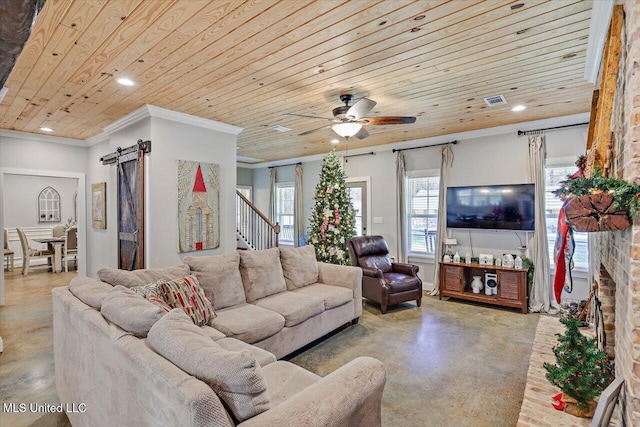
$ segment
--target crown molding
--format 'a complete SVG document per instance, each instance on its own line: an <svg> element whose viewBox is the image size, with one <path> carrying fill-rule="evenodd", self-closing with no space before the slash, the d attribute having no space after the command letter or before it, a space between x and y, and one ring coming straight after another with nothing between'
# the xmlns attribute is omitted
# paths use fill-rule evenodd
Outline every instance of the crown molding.
<svg viewBox="0 0 640 427"><path fill-rule="evenodd" d="M109 139L109 134L105 132L101 132L101 133L95 135L85 140L85 141L89 147L96 145L102 142L110 140Z"/></svg>
<svg viewBox="0 0 640 427"><path fill-rule="evenodd" d="M415 140L405 141L395 143L372 146L348 150L348 155L355 155L373 152L374 153L396 149L403 149L428 145L433 145L455 140L466 140L511 133L517 133L518 130L530 130L542 128L570 125L581 123L588 122L590 118L590 113L587 112L573 115L513 124L443 135ZM301 162L310 162L323 159L327 153L308 156L292 158L269 162L265 162L237 165L239 166L253 169L285 165L285 164ZM340 156L347 155L346 150L336 150L336 154Z"/></svg>
<svg viewBox="0 0 640 427"><path fill-rule="evenodd" d="M147 104L146 104L103 128L104 133L109 134L116 132L125 128L132 124L149 117L154 117L174 121L185 124L200 127L230 134L237 135L242 132L243 128L223 123L213 120L203 118Z"/></svg>
<svg viewBox="0 0 640 427"><path fill-rule="evenodd" d="M6 129L0 129L0 137L9 137L18 138L41 142L54 143L77 146L86 147L86 141L82 140L43 134L26 132L12 130Z"/></svg>

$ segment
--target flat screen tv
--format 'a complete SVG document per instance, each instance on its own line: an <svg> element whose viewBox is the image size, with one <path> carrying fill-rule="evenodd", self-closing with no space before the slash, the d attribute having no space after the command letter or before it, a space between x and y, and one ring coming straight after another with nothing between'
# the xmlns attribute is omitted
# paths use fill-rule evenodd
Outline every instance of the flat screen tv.
<svg viewBox="0 0 640 427"><path fill-rule="evenodd" d="M534 201L535 197L534 184L515 184L513 185L501 185L479 186L451 187L447 188L447 227L452 228L486 229L503 230L517 230L534 231Z"/></svg>

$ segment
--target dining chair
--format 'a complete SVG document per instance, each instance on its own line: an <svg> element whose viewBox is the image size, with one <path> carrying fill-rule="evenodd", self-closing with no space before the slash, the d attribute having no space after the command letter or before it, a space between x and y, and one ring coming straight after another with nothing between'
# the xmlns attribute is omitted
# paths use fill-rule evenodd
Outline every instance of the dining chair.
<svg viewBox="0 0 640 427"><path fill-rule="evenodd" d="M28 275L30 265L32 259L43 258L48 258L48 265L53 263L54 252L50 250L37 250L30 247L28 240L24 232L20 228L16 228L17 232L19 236L22 248L23 254L23 258L22 275Z"/></svg>
<svg viewBox="0 0 640 427"><path fill-rule="evenodd" d="M52 232L52 237L64 237L65 235L65 230L64 226L60 225L58 226L54 226Z"/></svg>
<svg viewBox="0 0 640 427"><path fill-rule="evenodd" d="M4 258L6 265L6 269L10 271L12 271L14 266L14 251L10 248L8 240L8 231L5 227L4 232Z"/></svg>
<svg viewBox="0 0 640 427"><path fill-rule="evenodd" d="M64 271L68 273L68 262L70 257L73 257L74 263L77 268L77 256L78 252L77 237L77 227L73 226L65 230L64 236L65 240L63 248Z"/></svg>

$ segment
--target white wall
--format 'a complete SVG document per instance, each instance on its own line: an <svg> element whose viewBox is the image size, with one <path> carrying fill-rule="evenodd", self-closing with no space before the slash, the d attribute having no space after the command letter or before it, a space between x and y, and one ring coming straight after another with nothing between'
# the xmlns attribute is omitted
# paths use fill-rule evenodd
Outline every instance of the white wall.
<svg viewBox="0 0 640 427"><path fill-rule="evenodd" d="M148 201L147 242L147 267L163 267L181 263L185 255L206 255L230 253L236 249L235 218L236 164L236 136L228 133L154 117L152 117L151 124L152 151L149 157L148 182L149 197ZM185 160L218 164L220 168L220 247L216 249L188 253L178 254L177 219L177 160Z"/></svg>
<svg viewBox="0 0 640 427"><path fill-rule="evenodd" d="M158 117L145 117L110 134L108 140L91 148L90 168L90 183L107 182L107 230L90 230L89 237L92 253L88 262L90 275L94 275L99 268L116 268L118 263L117 256L117 170L115 165L103 166L98 159L119 147L126 148L136 143L138 139L151 140L151 153L146 156L145 198L147 202L145 209L145 267L150 268L166 267L182 263L185 255L202 255L233 252L236 248L235 227L236 151L236 136L228 133ZM182 254L178 254L177 217L177 160L184 160L213 163L220 165L220 247L216 249Z"/></svg>
<svg viewBox="0 0 640 427"><path fill-rule="evenodd" d="M86 207L88 215L87 236L88 255L87 260L87 275L91 277L97 277L97 271L102 268L115 268L118 262L117 253L117 206L116 165L103 165L99 158L113 152L117 147L111 146L111 142L108 138L103 141L90 147L88 151L88 166L86 200L88 201ZM106 229L96 229L92 228L91 207L92 199L91 192L92 184L102 183L106 182ZM125 140L119 139L124 149L137 141Z"/></svg>
<svg viewBox="0 0 640 427"><path fill-rule="evenodd" d="M249 168L239 167L237 169L237 185L248 186L252 186L253 170Z"/></svg>
<svg viewBox="0 0 640 427"><path fill-rule="evenodd" d="M77 191L78 180L72 178L6 174L4 178L4 190L3 194L4 202L4 228L27 227L53 227L59 225L64 225L69 219L75 219L74 204L74 195ZM53 188L60 194L60 221L52 222L39 222L38 211L38 198L41 191L48 186Z"/></svg>
<svg viewBox="0 0 640 427"><path fill-rule="evenodd" d="M454 158L452 169L452 186L527 183L528 137L518 137L516 131L490 136L461 139L453 146ZM348 177L371 177L372 196L370 217L382 217L382 223L372 223L368 235L378 234L384 236L394 257L397 253L395 153L388 149L369 155L350 157L344 167ZM451 235L459 240L456 249L463 255L470 249L469 233L473 242L473 253L487 252L497 255L507 251L513 252L521 244L519 238L525 241L525 233L511 231L451 230ZM585 151L586 125L547 133L547 157L551 163L573 163L577 157ZM440 168L440 147L404 151L407 172L436 169ZM322 160L302 161L305 208L305 226L308 230L315 190L321 168ZM269 170L265 167L253 170L254 201L258 208L267 213L269 196ZM420 265L420 275L427 288L432 287L434 268L433 259L411 257L410 261ZM574 278L574 292L564 298L583 299L589 296L586 275L576 274ZM281 167L277 169L277 182L292 181L293 167Z"/></svg>

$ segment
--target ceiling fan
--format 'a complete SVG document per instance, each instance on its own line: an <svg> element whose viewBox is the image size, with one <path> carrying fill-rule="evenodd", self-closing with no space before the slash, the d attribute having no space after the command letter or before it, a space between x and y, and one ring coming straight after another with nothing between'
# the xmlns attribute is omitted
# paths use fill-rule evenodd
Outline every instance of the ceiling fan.
<svg viewBox="0 0 640 427"><path fill-rule="evenodd" d="M332 110L334 118L321 117L290 113L285 115L326 120L330 121L332 124L313 129L299 134L299 136L304 136L325 128L331 127L334 132L343 137L348 138L354 136L359 139L365 139L369 134L363 125L379 125L408 124L415 123L417 117L396 116L363 117L372 110L376 102L367 98L362 98L350 106L349 104L354 97L350 94L346 93L340 95L340 99L346 105L337 107Z"/></svg>

